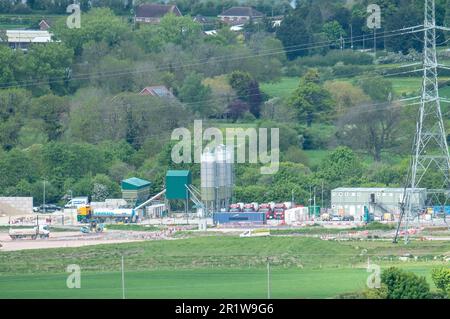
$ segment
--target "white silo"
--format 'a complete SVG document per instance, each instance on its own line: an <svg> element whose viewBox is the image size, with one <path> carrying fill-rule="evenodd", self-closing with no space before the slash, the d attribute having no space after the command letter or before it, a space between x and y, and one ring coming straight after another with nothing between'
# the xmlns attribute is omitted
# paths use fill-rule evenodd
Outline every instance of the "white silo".
<svg viewBox="0 0 450 319"><path fill-rule="evenodd" d="M216 155L217 178L218 195L218 196L217 200L222 201L227 198L227 173L228 175L227 169L228 171L227 164L226 149L224 145L220 145L216 148L215 157Z"/></svg>
<svg viewBox="0 0 450 319"><path fill-rule="evenodd" d="M201 191L202 201L206 202L209 201L215 201L216 195L216 173L217 175L215 155L209 149L205 149L205 150L201 157Z"/></svg>

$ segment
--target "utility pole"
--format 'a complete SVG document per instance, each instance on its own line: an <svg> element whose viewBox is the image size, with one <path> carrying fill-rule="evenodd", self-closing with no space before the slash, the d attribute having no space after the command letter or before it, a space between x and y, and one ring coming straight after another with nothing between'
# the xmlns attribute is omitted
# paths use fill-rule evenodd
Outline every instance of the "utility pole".
<svg viewBox="0 0 450 319"><path fill-rule="evenodd" d="M322 179L321 188L321 206L323 209L324 205L324 182Z"/></svg>
<svg viewBox="0 0 450 319"><path fill-rule="evenodd" d="M267 258L267 298L269 299L271 298L271 294L270 277L270 260L268 256Z"/></svg>
<svg viewBox="0 0 450 319"><path fill-rule="evenodd" d="M125 299L125 288L124 271L124 258L122 254L121 261L121 267L122 283L122 299Z"/></svg>
<svg viewBox="0 0 450 319"><path fill-rule="evenodd" d="M374 29L374 56L376 59L376 26Z"/></svg>
<svg viewBox="0 0 450 319"><path fill-rule="evenodd" d="M352 24L350 24L350 28L351 38L350 36L351 40L351 50L355 49L354 48L353 41L353 29Z"/></svg>
<svg viewBox="0 0 450 319"><path fill-rule="evenodd" d="M416 125L416 131L414 141L412 159L410 168L407 179L401 204L401 214L394 241L396 243L403 218L404 220L404 243L408 244L408 229L410 221L417 217L423 207L419 207L412 201L419 198L419 188L424 188L428 185L423 185L423 180L432 170L440 174L434 178L435 182L440 184L441 188L437 189L428 189L427 192L435 199L443 200L443 197L447 199L450 182L450 159L443 120L441 111L438 82L438 66L436 50L436 29L449 31L450 29L438 26L436 26L435 11L435 0L424 0L425 4L424 9L424 39L423 62L423 74L422 89L419 112L419 116Z"/></svg>
<svg viewBox="0 0 450 319"><path fill-rule="evenodd" d="M45 191L46 193L45 186L46 180L44 178L43 183L43 213L47 212L46 211L45 202L46 201L45 194L46 196Z"/></svg>
<svg viewBox="0 0 450 319"><path fill-rule="evenodd" d="M313 201L314 211L315 213L316 207L316 187L314 187Z"/></svg>

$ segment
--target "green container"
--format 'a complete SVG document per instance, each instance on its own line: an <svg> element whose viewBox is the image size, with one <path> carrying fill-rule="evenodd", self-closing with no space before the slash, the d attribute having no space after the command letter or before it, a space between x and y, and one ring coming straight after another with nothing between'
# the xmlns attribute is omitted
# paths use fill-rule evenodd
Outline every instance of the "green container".
<svg viewBox="0 0 450 319"><path fill-rule="evenodd" d="M314 206L310 206L308 207L309 209L309 214L310 218L312 216L319 217L320 215L320 206L316 206L318 205Z"/></svg>
<svg viewBox="0 0 450 319"><path fill-rule="evenodd" d="M121 182L122 198L126 200L129 205L133 206L133 207L142 203L147 200L150 194L150 190L151 182L138 178L134 177L132 178L126 179Z"/></svg>
<svg viewBox="0 0 450 319"><path fill-rule="evenodd" d="M166 175L166 179L165 183L166 187L166 199L170 200L181 199L189 199L189 193L187 190L185 185L191 185L192 181L191 172L188 170L169 170Z"/></svg>

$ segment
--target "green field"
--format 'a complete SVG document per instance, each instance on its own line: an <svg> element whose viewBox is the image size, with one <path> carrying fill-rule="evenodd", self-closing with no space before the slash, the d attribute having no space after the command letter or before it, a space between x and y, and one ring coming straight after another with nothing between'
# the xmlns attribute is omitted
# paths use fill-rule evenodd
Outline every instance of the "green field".
<svg viewBox="0 0 450 319"><path fill-rule="evenodd" d="M262 91L270 97L289 97L292 93L299 85L300 78L296 77L282 77L279 81L272 83L261 83L260 87Z"/></svg>
<svg viewBox="0 0 450 319"><path fill-rule="evenodd" d="M278 97L285 98L290 96L294 90L298 87L299 81L299 77L282 77L279 82L271 83L260 83L261 90L270 97ZM421 86L422 77L385 77L392 82L394 91L398 96L420 94ZM443 86L440 91L442 97L450 98L450 86ZM350 78L342 78L336 80L338 81L343 81L352 82L357 81L359 77L354 77ZM444 77L440 77L440 82L450 81L450 78Z"/></svg>
<svg viewBox="0 0 450 319"><path fill-rule="evenodd" d="M267 256L271 265L271 297L276 298L331 298L344 293L364 290L368 274L365 267L369 255L372 261L384 267L396 265L427 277L430 283L430 269L443 263L433 260L433 256L450 252L450 243L440 242L414 242L409 246L395 246L389 242L333 242L301 237L239 238L232 236L211 236L178 240L91 246L79 248L44 249L0 253L0 298L122 298L120 263L123 254L125 262L125 289L127 298L265 298L267 293ZM69 263L81 266L81 289L68 289L65 284L68 274L64 271ZM407 252L421 257L418 261L399 264L397 256Z"/></svg>

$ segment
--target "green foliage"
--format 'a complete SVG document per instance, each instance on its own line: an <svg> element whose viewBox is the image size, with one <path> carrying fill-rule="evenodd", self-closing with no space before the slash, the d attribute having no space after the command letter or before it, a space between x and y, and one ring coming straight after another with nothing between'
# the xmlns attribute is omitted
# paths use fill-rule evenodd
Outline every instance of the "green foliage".
<svg viewBox="0 0 450 319"><path fill-rule="evenodd" d="M393 99L393 89L392 82L388 80L381 77L370 77L366 79L360 81L360 85L363 90L373 101L380 102L385 102Z"/></svg>
<svg viewBox="0 0 450 319"><path fill-rule="evenodd" d="M256 117L254 118L259 118L260 114L260 109L262 102L262 95L260 91L258 82L255 81L248 72L235 71L230 74L229 83L236 92L239 99L248 103L249 105L249 111Z"/></svg>
<svg viewBox="0 0 450 319"><path fill-rule="evenodd" d="M81 20L82 26L81 28L67 28L66 23L66 17L59 19L52 29L56 37L73 50L77 56L81 55L83 44L90 41L101 42L103 41L112 47L118 44L129 37L131 31L129 27L121 18L114 15L112 10L105 8L98 8L90 10L87 14L82 14Z"/></svg>
<svg viewBox="0 0 450 319"><path fill-rule="evenodd" d="M314 119L322 117L332 109L333 103L330 93L321 85L318 71L311 68L301 80L299 86L290 98L290 105L297 110L297 116L299 120L305 120L308 127L312 125Z"/></svg>
<svg viewBox="0 0 450 319"><path fill-rule="evenodd" d="M66 89L67 89L65 81L69 77L67 72L71 65L73 60L73 50L62 43L48 43L44 45L36 44L31 46L27 53L28 69L31 74L33 74L34 82L39 85L33 86L33 90L39 93L43 92L47 93L49 88L58 93L66 93Z"/></svg>
<svg viewBox="0 0 450 319"><path fill-rule="evenodd" d="M430 290L429 285L424 277L419 277L413 273L402 270L394 267L390 267L382 272L381 277L381 282L386 286L387 290L387 299L425 299L429 297Z"/></svg>
<svg viewBox="0 0 450 319"><path fill-rule="evenodd" d="M202 84L202 76L196 73L191 73L185 78L182 86L179 91L179 97L181 101L187 103L194 114L197 114L203 117L206 117L212 114L214 110L211 109L211 88Z"/></svg>
<svg viewBox="0 0 450 319"><path fill-rule="evenodd" d="M193 21L191 17L187 16L178 17L173 14L166 14L161 20L159 25L159 29L161 33L160 36L165 42L169 42L180 45L184 46L193 45L196 40L198 40L199 36L201 32L201 27L198 23Z"/></svg>
<svg viewBox="0 0 450 319"><path fill-rule="evenodd" d="M327 38L331 43L331 45L337 48L339 48L341 44L340 41L341 37L345 38L346 35L344 30L339 22L335 20L327 22L323 25L322 30L325 34Z"/></svg>
<svg viewBox="0 0 450 319"><path fill-rule="evenodd" d="M351 149L344 147L338 147L324 159L320 165L317 175L319 178L326 181L332 185L351 186L358 182L362 175L363 170L361 162Z"/></svg>
<svg viewBox="0 0 450 319"><path fill-rule="evenodd" d="M288 14L283 20L280 26L277 28L276 33L277 38L282 42L284 47L287 52L287 56L291 60L299 56L304 56L308 54L307 46L311 41L312 37L312 33L307 27L300 13L300 8L292 14ZM293 47L298 47L300 50L289 50Z"/></svg>
<svg viewBox="0 0 450 319"><path fill-rule="evenodd" d="M449 298L450 296L450 268L440 267L442 268L436 268L432 270L432 278L434 283L437 288L441 290L444 294L447 294Z"/></svg>

